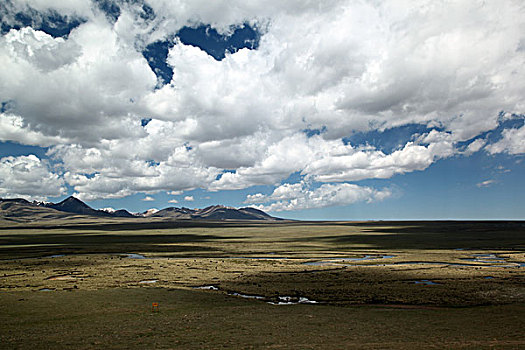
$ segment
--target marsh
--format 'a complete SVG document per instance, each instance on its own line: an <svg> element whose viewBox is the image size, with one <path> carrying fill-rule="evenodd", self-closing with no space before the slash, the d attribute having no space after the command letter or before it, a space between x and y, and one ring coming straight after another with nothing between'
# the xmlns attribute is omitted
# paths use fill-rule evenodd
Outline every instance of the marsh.
<svg viewBox="0 0 525 350"><path fill-rule="evenodd" d="M121 219L107 222L60 223L5 225L0 230L1 249L0 304L2 308L0 339L9 348L96 348L108 343L115 348L138 347L196 348L239 347L267 347L312 348L316 347L419 348L439 345L445 347L517 347L525 345L521 330L525 325L525 225L521 222L297 222L263 223L236 222L216 223L139 222ZM159 302L159 313L151 313L151 302Z"/></svg>

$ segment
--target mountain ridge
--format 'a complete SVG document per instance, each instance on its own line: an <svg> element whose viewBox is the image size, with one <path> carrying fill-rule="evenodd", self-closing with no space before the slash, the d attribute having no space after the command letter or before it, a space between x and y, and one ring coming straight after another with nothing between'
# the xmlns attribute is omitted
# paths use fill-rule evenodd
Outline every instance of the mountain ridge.
<svg viewBox="0 0 525 350"><path fill-rule="evenodd" d="M191 209L183 207L182 208L170 207L161 210L149 216L154 217L169 217L181 219L192 219L197 220L201 219L214 220L222 220L226 219L235 220L279 220L260 210L253 208L246 207L240 208L236 208L220 205L213 205L200 209Z"/></svg>
<svg viewBox="0 0 525 350"><path fill-rule="evenodd" d="M47 216L52 216L53 212L48 212L51 210L61 213L56 215L63 216L64 214L79 215L84 215L100 217L149 218L169 218L179 220L252 220L276 221L282 219L274 217L258 209L249 207L237 208L220 205L214 205L203 208L192 209L184 207L168 207L160 210L150 209L141 213L131 213L125 209L111 210L107 208L101 209L94 209L79 199L73 196L70 196L65 199L57 203L30 202L21 198L0 198L0 217L6 219L23 217L24 213L28 215L37 212L40 208L49 210L41 212Z"/></svg>

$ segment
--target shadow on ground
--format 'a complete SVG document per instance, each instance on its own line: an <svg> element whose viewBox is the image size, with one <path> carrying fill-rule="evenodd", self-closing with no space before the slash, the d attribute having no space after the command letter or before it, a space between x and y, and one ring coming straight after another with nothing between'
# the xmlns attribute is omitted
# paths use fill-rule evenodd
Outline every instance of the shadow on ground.
<svg viewBox="0 0 525 350"><path fill-rule="evenodd" d="M316 237L308 237L303 240L325 242L340 246L369 246L378 249L467 249L500 249L525 250L525 222L515 221L490 221L482 222L466 221L462 222L454 221L438 221L436 222L377 222L355 223L336 223L336 225L356 227L361 228L360 232L344 235L323 235Z"/></svg>
<svg viewBox="0 0 525 350"><path fill-rule="evenodd" d="M525 251L525 223L516 221L480 222L455 222L451 221L431 222L282 222L278 223L179 221L153 222L132 222L123 220L110 223L92 223L38 226L18 226L0 229L0 259L49 255L54 254L124 253L135 252L153 253L204 252L220 252L231 255L240 247L252 247L263 253L279 247L278 243L288 250L297 254L315 251L353 251L357 249L396 250L418 250L461 249Z"/></svg>

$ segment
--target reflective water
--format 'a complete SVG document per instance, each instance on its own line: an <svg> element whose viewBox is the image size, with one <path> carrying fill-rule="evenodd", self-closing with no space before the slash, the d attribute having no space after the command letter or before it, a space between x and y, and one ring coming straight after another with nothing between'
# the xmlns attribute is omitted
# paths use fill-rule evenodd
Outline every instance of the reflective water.
<svg viewBox="0 0 525 350"><path fill-rule="evenodd" d="M140 254L130 253L126 254L126 257L132 259L146 259L146 257Z"/></svg>
<svg viewBox="0 0 525 350"><path fill-rule="evenodd" d="M257 295L248 295L235 292L230 292L232 293L228 293L228 295L235 296L243 298L250 299L264 300L265 298L265 297Z"/></svg>
<svg viewBox="0 0 525 350"><path fill-rule="evenodd" d="M278 260L287 259L289 258L281 257L249 257L241 256L239 257L230 257L220 258L223 259L242 259L259 260Z"/></svg>
<svg viewBox="0 0 525 350"><path fill-rule="evenodd" d="M276 302L270 301L266 302L273 305L285 305L306 304L318 304L319 302L303 297L298 297L284 296L280 296L282 297L278 297L278 301Z"/></svg>
<svg viewBox="0 0 525 350"><path fill-rule="evenodd" d="M517 268L525 267L525 263L519 263L504 261L501 262L497 261L484 261L476 260L476 261L465 258L464 260L472 261L473 263L469 264L465 263L456 263L441 261L414 261L400 262L373 264L342 264L337 262L342 260L332 261L323 261L309 262L303 263L303 265L318 266L334 264L337 264L337 266L358 267L396 266L407 265L445 265L463 267L479 268L480 267L490 267Z"/></svg>
<svg viewBox="0 0 525 350"><path fill-rule="evenodd" d="M269 304L276 305L284 305L307 304L318 304L319 302L303 297L280 296L275 299L268 298L260 295L254 295L244 294L236 292L229 292L228 295L248 299L260 300ZM217 286L211 285L206 285L204 286L192 287L196 289L209 290L217 291L220 290Z"/></svg>
<svg viewBox="0 0 525 350"><path fill-rule="evenodd" d="M477 254L473 255L473 258L461 258L461 260L477 262L484 263L507 263L506 259L493 254Z"/></svg>
<svg viewBox="0 0 525 350"><path fill-rule="evenodd" d="M482 263L476 264L464 264L460 263L442 262L436 262L415 261L411 262L401 262L390 264L385 264L381 266L385 266L406 265L448 265L452 266L469 267L475 267L473 268L482 267L516 267L519 265L511 263L510 263L506 265L499 265L480 264Z"/></svg>
<svg viewBox="0 0 525 350"><path fill-rule="evenodd" d="M354 262L370 260L386 259L393 258L396 256L394 255L379 255L381 256L373 255L365 255L364 257L358 258L347 258L329 259L321 261L307 262L303 265L318 266L331 264L335 264L343 262ZM358 265L344 265L347 266L360 266Z"/></svg>
<svg viewBox="0 0 525 350"><path fill-rule="evenodd" d="M432 285L438 285L441 283L434 282L430 280L426 280L426 279L424 280L414 281L415 284L419 284Z"/></svg>
<svg viewBox="0 0 525 350"><path fill-rule="evenodd" d="M138 283L140 284L150 284L158 282L158 280L143 280Z"/></svg>
<svg viewBox="0 0 525 350"><path fill-rule="evenodd" d="M204 286L194 287L195 289L210 290L218 291L219 289L218 287L211 285L208 285Z"/></svg>

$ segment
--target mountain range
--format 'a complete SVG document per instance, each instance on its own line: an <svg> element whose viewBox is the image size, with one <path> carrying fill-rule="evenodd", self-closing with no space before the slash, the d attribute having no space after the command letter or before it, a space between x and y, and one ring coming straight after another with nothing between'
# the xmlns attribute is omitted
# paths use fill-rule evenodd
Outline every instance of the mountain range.
<svg viewBox="0 0 525 350"><path fill-rule="evenodd" d="M132 213L124 209L116 210L106 209L100 210L92 208L88 205L75 197L71 196L58 203L30 202L24 199L0 199L0 217L9 220L14 220L37 215L40 218L62 218L71 215L84 215L100 217L114 217L135 218L139 217L168 218L181 220L280 220L279 218L275 218L260 210L248 207L240 208L236 208L219 205L210 206L202 209L197 209L170 207L160 210L149 210L142 213Z"/></svg>

